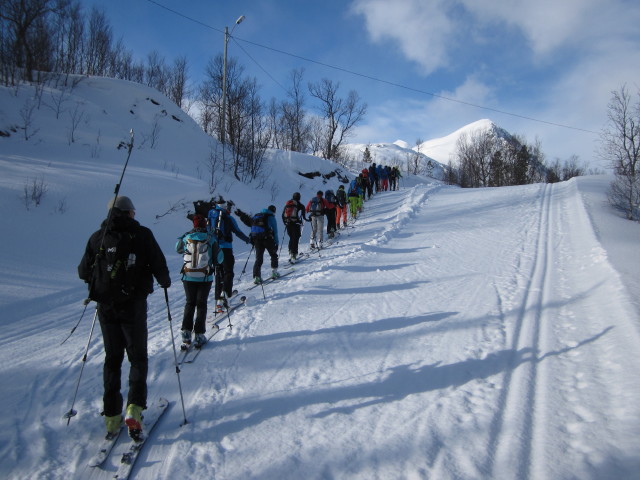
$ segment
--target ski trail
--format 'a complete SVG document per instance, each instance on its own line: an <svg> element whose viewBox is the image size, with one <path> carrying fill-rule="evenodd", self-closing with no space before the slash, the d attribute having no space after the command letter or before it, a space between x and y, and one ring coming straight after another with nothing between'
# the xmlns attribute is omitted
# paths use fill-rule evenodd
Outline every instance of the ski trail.
<svg viewBox="0 0 640 480"><path fill-rule="evenodd" d="M535 421L544 409L544 366L539 363L539 352L544 341L544 330L546 322L546 307L551 296L550 273L554 260L553 237L553 184L546 184L542 187L534 263L524 300L518 313L511 343L512 353L511 368L506 372L498 404L498 412L491 426L489 449L489 469L491 478L517 478L521 480L531 478L532 466L538 464L538 452L535 447L544 444L544 421Z"/></svg>

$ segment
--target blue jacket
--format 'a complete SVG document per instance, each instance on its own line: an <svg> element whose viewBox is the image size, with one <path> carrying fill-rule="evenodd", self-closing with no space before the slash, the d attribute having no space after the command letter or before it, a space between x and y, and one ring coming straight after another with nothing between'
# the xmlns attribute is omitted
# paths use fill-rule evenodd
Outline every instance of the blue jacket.
<svg viewBox="0 0 640 480"><path fill-rule="evenodd" d="M224 238L219 238L218 240L220 248L225 248L232 249L232 237L231 233L234 233L247 244L251 243L249 237L240 230L235 219L230 214L226 213L226 210L218 205L216 205L215 208L210 210L208 216L209 222L208 231L214 235L217 226L219 214L224 211L228 222L227 225L231 226L231 232L225 232L225 221L222 222L222 233Z"/></svg>
<svg viewBox="0 0 640 480"><path fill-rule="evenodd" d="M207 241L209 253L209 264L212 274L200 279L188 276L183 273L182 278L183 281L213 282L213 268L216 263L220 264L223 260L223 255L221 250L213 247L217 244L216 238L208 233L203 229L194 229L194 230L187 232L178 238L175 248L179 254L184 254L187 250L188 241L189 239L201 241ZM217 258L214 259L214 251L217 251Z"/></svg>

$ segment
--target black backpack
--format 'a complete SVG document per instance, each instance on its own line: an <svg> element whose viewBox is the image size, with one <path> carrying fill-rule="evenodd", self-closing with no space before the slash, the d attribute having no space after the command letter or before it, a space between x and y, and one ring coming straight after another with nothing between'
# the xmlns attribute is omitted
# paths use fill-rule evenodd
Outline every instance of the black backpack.
<svg viewBox="0 0 640 480"><path fill-rule="evenodd" d="M136 256L133 249L135 234L127 231L117 231L107 230L104 236L103 249L97 254L93 270L93 280L89 297L96 302L106 304L116 304L124 302L132 298L135 291L137 269L136 264Z"/></svg>
<svg viewBox="0 0 640 480"><path fill-rule="evenodd" d="M226 211L213 209L209 213L209 220L211 229L215 232L217 239L221 241L228 242L232 241L233 224L230 215Z"/></svg>

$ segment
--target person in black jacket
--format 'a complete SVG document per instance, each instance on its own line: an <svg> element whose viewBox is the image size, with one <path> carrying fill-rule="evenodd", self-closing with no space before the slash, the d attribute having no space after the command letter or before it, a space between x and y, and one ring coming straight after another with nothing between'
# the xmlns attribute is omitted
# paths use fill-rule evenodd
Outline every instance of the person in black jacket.
<svg viewBox="0 0 640 480"><path fill-rule="evenodd" d="M309 221L305 214L305 207L300 201L302 195L298 192L294 192L291 199L286 203L282 213L282 220L286 228L287 233L289 237L288 249L290 258L289 263L295 263L298 257L299 245L299 241L301 236L303 221Z"/></svg>
<svg viewBox="0 0 640 480"><path fill-rule="evenodd" d="M123 398L121 392L121 371L125 350L130 363L128 395L125 422L132 438L139 438L142 432L142 412L147 406L147 379L148 363L147 340L147 296L153 292L153 276L163 289L169 288L171 281L165 258L152 232L134 219L135 207L127 196L119 196L109 202L108 207L111 212L98 231L92 234L87 243L84 254L78 267L79 277L89 284L89 299L97 301L97 312L103 337L105 356L103 375L104 390L103 401L105 421L108 435L118 432L122 422ZM128 281L126 291L113 293L103 284L109 281L102 270L112 273L115 265L103 266L107 257L116 250L125 250L121 238L126 238L126 262L115 262L124 264Z"/></svg>

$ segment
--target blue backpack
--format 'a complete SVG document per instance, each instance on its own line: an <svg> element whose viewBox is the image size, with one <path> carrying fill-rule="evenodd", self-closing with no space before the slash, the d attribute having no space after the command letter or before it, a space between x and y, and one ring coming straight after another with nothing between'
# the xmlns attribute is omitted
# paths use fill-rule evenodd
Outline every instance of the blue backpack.
<svg viewBox="0 0 640 480"><path fill-rule="evenodd" d="M309 213L313 216L319 216L323 215L323 205L319 197L316 196L311 199Z"/></svg>
<svg viewBox="0 0 640 480"><path fill-rule="evenodd" d="M266 238L273 233L271 228L268 223L268 217L271 215L269 214L261 212L252 217L251 234L250 234L252 238L257 239Z"/></svg>

